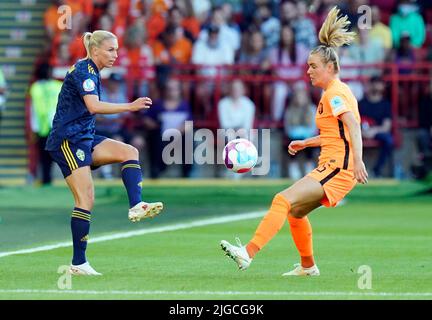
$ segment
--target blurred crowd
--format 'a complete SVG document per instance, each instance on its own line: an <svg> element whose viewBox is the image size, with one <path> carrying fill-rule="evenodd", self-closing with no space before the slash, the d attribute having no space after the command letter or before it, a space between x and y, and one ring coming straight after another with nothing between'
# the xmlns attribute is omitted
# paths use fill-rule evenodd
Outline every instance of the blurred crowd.
<svg viewBox="0 0 432 320"><path fill-rule="evenodd" d="M52 67L70 66L86 55L82 40L82 33L99 29L112 31L119 39L119 56L115 65L128 72L112 73L104 82L104 101L123 102L142 96L149 96L156 101L150 111L135 116L127 115L98 116L97 129L102 134L131 143L140 148L150 148L151 177L157 178L166 169L159 156L162 146L161 135L166 128L184 129L184 121L199 118L208 124L213 118L219 128L254 128L262 120L267 120L282 131L284 149L292 139L303 139L317 134L314 122L315 104L320 92L310 87L303 77L309 51L318 44L318 32L329 10L336 5L350 18L351 28L358 35L354 44L340 49L341 77L346 78L359 102L363 120L363 133L366 139L374 140L382 147L373 168L373 176L382 177L385 164L391 161L395 143L392 128L392 109L382 69L371 66L367 68L355 68L359 64L373 64L392 62L398 65L400 74L413 72L407 65L420 61L432 61L432 2L427 0L309 0L76 0L54 0L45 13L45 24L47 39L44 54L45 62ZM215 97L215 77L224 72L219 66L238 67L230 75L252 76L241 80L235 78L221 87L219 94ZM420 149L426 158L431 151L431 122L418 124L424 128L418 138ZM58 7L68 5L72 11L71 29L61 30L58 23ZM300 169L295 161L291 158L289 175L295 179L302 171L312 168L313 150L306 154L305 168ZM254 76L273 76L277 80L266 83L245 80ZM430 114L430 91L426 90L422 104ZM199 81L186 81L188 75L201 77ZM186 177L190 175L190 167L184 166L182 173ZM102 173L111 178L111 168Z"/></svg>

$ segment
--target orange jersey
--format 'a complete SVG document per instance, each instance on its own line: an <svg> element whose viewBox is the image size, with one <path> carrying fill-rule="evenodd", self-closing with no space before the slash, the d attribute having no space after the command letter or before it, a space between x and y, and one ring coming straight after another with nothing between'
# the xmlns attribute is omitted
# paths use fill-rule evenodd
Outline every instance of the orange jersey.
<svg viewBox="0 0 432 320"><path fill-rule="evenodd" d="M317 126L320 131L321 147L321 152L319 158L319 165L329 162L336 167L348 170L353 170L353 155L351 141L348 129L339 118L342 114L349 111L353 112L356 119L360 124L360 118L357 101L349 87L338 79L332 81L324 92L318 106L316 116L316 122Z"/></svg>

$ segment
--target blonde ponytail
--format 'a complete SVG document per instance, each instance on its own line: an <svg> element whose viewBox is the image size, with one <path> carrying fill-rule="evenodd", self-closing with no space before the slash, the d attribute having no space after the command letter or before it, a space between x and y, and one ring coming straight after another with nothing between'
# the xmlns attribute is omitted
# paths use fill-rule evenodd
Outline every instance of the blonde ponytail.
<svg viewBox="0 0 432 320"><path fill-rule="evenodd" d="M348 32L347 27L351 24L347 16L339 17L338 18L339 10L335 5L329 12L319 32L319 39L322 44L311 51L311 54L319 53L321 55L323 63L327 64L328 62L332 62L334 65L335 72L339 72L340 68L339 63L339 59L335 49L346 44L350 44L355 39L355 32Z"/></svg>
<svg viewBox="0 0 432 320"><path fill-rule="evenodd" d="M83 41L87 54L86 59L91 58L91 49L94 47L100 47L101 43L105 40L110 39L117 39L117 37L112 33L108 31L102 30L97 30L92 33L90 32L85 32L83 36Z"/></svg>
<svg viewBox="0 0 432 320"><path fill-rule="evenodd" d="M84 46L86 50L87 54L86 59L90 58L90 44L92 33L90 32L85 32L83 36L83 40Z"/></svg>
<svg viewBox="0 0 432 320"><path fill-rule="evenodd" d="M351 43L355 37L355 32L349 32L346 28L351 24L346 15L342 17L338 17L339 10L336 6L330 10L320 30L319 35L319 40L323 45L335 48Z"/></svg>

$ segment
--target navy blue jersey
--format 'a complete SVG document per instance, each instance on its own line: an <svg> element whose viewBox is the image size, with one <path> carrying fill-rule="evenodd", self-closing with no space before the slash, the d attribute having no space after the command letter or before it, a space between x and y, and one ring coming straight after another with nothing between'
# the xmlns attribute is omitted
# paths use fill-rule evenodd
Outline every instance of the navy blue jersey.
<svg viewBox="0 0 432 320"><path fill-rule="evenodd" d="M91 143L95 134L95 116L89 112L85 104L83 97L89 94L100 96L100 85L101 81L98 69L94 62L90 59L85 59L77 62L68 72L64 80L58 99L57 107L53 122L53 126L46 144L46 150L51 151L59 149L64 139L77 144L79 141L86 140Z"/></svg>

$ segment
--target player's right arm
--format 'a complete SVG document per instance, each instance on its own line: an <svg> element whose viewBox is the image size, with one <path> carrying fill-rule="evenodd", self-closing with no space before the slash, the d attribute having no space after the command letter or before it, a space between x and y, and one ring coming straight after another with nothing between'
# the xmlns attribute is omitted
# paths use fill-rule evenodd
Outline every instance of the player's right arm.
<svg viewBox="0 0 432 320"><path fill-rule="evenodd" d="M150 107L152 103L151 99L147 97L141 97L130 103L112 103L104 102L100 101L97 95L92 94L88 94L83 96L84 101L89 112L93 114L115 114L130 111L135 112L133 111L138 111L142 109L146 109Z"/></svg>
<svg viewBox="0 0 432 320"><path fill-rule="evenodd" d="M294 155L299 151L300 151L308 147L320 147L321 145L321 140L319 135L313 137L302 140L295 140L290 143L288 147L288 150L289 154Z"/></svg>

